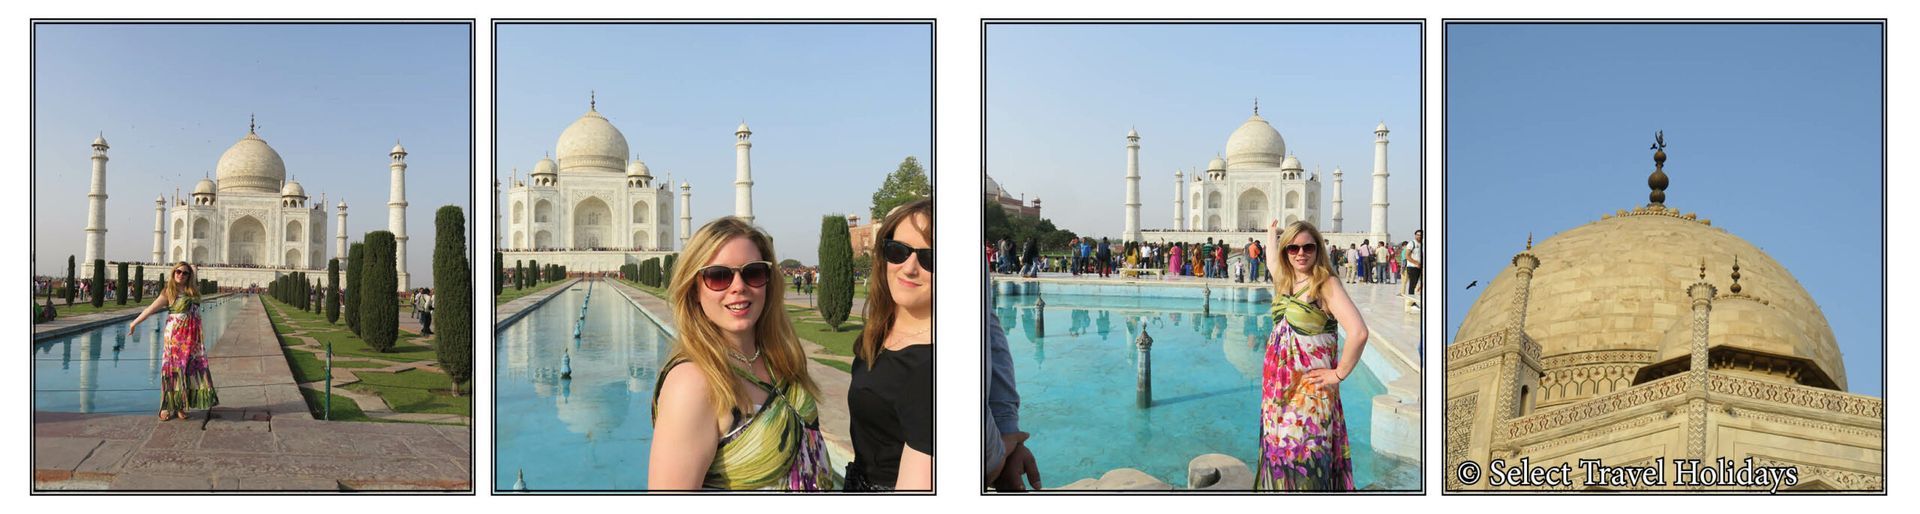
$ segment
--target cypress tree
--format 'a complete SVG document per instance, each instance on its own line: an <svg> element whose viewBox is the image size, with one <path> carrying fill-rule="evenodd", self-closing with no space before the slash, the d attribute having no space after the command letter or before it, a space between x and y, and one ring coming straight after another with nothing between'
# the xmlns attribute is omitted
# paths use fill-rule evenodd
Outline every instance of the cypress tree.
<svg viewBox="0 0 1920 514"><path fill-rule="evenodd" d="M361 272L364 265L364 242L351 244L347 264L346 275L345 302L343 306L346 323L350 330L357 335L360 331L360 314Z"/></svg>
<svg viewBox="0 0 1920 514"><path fill-rule="evenodd" d="M364 265L360 296L360 318L361 329L360 334L369 347L379 352L389 352L398 338L399 303L396 294L398 285L395 264L395 236L387 230L368 232L363 238L364 249L363 254Z"/></svg>
<svg viewBox="0 0 1920 514"><path fill-rule="evenodd" d="M525 288L525 268L522 260L516 260L513 279L515 289L518 290Z"/></svg>
<svg viewBox="0 0 1920 514"><path fill-rule="evenodd" d="M74 256L70 254L67 269L66 289L64 297L67 306L71 307L75 299L77 288L75 261Z"/></svg>
<svg viewBox="0 0 1920 514"><path fill-rule="evenodd" d="M828 215L823 218L818 253L820 265L820 288L818 308L823 320L837 331L848 318L851 308L853 293L853 259L848 228L844 216Z"/></svg>
<svg viewBox="0 0 1920 514"><path fill-rule="evenodd" d="M116 283L116 305L127 305L128 283L128 263L124 262L120 262L117 267Z"/></svg>
<svg viewBox="0 0 1920 514"><path fill-rule="evenodd" d="M495 271L493 283L493 292L496 297L503 292L504 284L504 269L503 256L501 252L495 251L493 260Z"/></svg>
<svg viewBox="0 0 1920 514"><path fill-rule="evenodd" d="M545 280L541 273L543 270L537 260L529 260L528 268L530 275L530 279L529 286L537 286L540 281Z"/></svg>
<svg viewBox="0 0 1920 514"><path fill-rule="evenodd" d="M133 283L133 292L136 302L144 301L145 284L144 271L144 265L137 265L135 269L135 279Z"/></svg>
<svg viewBox="0 0 1920 514"><path fill-rule="evenodd" d="M91 300L91 305L96 308L103 307L106 288L106 280L105 263L104 259L95 259L93 265L93 271L90 290Z"/></svg>
<svg viewBox="0 0 1920 514"><path fill-rule="evenodd" d="M338 322L340 315L340 288L339 258L329 259L326 291L325 314L328 323L332 324Z"/></svg>
<svg viewBox="0 0 1920 514"><path fill-rule="evenodd" d="M472 276L468 255L464 213L458 206L448 205L440 208L436 213L436 238L433 259L434 269L433 282L436 307L433 311L435 319L436 356L443 371L447 373L453 385L453 394L459 395L459 384L471 379L473 366L472 293Z"/></svg>

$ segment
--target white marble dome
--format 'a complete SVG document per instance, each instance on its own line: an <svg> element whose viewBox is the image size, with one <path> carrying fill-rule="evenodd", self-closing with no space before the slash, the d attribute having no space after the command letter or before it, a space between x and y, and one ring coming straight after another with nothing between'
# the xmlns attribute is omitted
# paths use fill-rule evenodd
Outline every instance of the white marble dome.
<svg viewBox="0 0 1920 514"><path fill-rule="evenodd" d="M1287 155L1280 167L1284 170L1304 170L1296 155Z"/></svg>
<svg viewBox="0 0 1920 514"><path fill-rule="evenodd" d="M280 155L255 133L250 132L222 154L216 166L216 176L220 193L236 192L273 194L277 192L286 175L286 167Z"/></svg>
<svg viewBox="0 0 1920 514"><path fill-rule="evenodd" d="M1209 171L1224 171L1226 168L1226 161L1218 156L1209 161L1207 169Z"/></svg>
<svg viewBox="0 0 1920 514"><path fill-rule="evenodd" d="M552 174L557 172L558 168L554 161L550 158L542 158L534 167L532 174L536 175L547 174Z"/></svg>
<svg viewBox="0 0 1920 514"><path fill-rule="evenodd" d="M304 189L297 181L288 181L281 190L281 196L303 197L307 196Z"/></svg>
<svg viewBox="0 0 1920 514"><path fill-rule="evenodd" d="M627 171L627 176L650 176L650 170L644 162L638 159L634 159L628 166Z"/></svg>
<svg viewBox="0 0 1920 514"><path fill-rule="evenodd" d="M204 178L197 182L193 190L193 194L214 194L216 191L216 184L212 179Z"/></svg>
<svg viewBox="0 0 1920 514"><path fill-rule="evenodd" d="M1279 133L1261 116L1254 114L1230 135L1225 146L1228 170L1274 168L1279 166L1286 155L1285 142Z"/></svg>
<svg viewBox="0 0 1920 514"><path fill-rule="evenodd" d="M628 145L625 136L597 111L589 111L564 130L557 142L556 155L562 172L592 172L597 171L621 173L628 153Z"/></svg>

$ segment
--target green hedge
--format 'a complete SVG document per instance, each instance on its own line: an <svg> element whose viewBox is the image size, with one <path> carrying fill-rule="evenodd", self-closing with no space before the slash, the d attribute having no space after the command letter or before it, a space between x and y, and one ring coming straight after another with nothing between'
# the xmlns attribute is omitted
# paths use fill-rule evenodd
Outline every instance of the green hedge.
<svg viewBox="0 0 1920 514"><path fill-rule="evenodd" d="M387 230L368 232L363 238L364 250L360 294L360 335L370 348L380 352L386 352L392 349L398 337L399 302L396 293L398 286L395 258L396 245L394 235Z"/></svg>
<svg viewBox="0 0 1920 514"><path fill-rule="evenodd" d="M440 208L436 213L436 238L433 256L434 314L436 356L441 368L451 379L452 387L457 396L459 384L471 378L473 369L472 286L471 269L468 257L464 212L458 206L448 205Z"/></svg>

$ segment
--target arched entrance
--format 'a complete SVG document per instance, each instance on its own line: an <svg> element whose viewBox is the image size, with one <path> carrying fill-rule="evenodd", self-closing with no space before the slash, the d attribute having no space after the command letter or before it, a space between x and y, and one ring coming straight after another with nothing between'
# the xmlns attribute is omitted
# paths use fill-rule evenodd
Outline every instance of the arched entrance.
<svg viewBox="0 0 1920 514"><path fill-rule="evenodd" d="M1238 229L1244 231L1266 229L1270 219L1269 214L1270 210L1266 193L1260 189L1254 188L1243 192L1237 200L1238 220Z"/></svg>
<svg viewBox="0 0 1920 514"><path fill-rule="evenodd" d="M578 249L603 247L608 245L611 241L609 229L611 225L611 209L605 202L595 197L590 197L573 206L572 232L573 236L572 247Z"/></svg>
<svg viewBox="0 0 1920 514"><path fill-rule="evenodd" d="M228 230L226 265L264 265L266 233L264 226L259 220L251 216L243 216L231 224Z"/></svg>

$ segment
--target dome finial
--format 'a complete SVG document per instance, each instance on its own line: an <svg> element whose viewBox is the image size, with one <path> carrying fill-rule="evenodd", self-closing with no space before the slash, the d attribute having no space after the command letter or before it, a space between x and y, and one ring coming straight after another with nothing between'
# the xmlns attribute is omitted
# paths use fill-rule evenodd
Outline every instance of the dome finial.
<svg viewBox="0 0 1920 514"><path fill-rule="evenodd" d="M1738 257L1737 254L1734 258L1734 262L1731 275L1733 282L1730 288L1730 292L1734 294L1739 294L1741 291L1741 287L1738 282L1740 277L1738 261Z"/></svg>
<svg viewBox="0 0 1920 514"><path fill-rule="evenodd" d="M1663 206L1665 197L1664 191L1668 186L1668 179L1663 170L1663 166L1666 159L1663 131L1657 131L1655 141L1649 149L1656 150L1653 157L1657 169L1648 177L1648 184L1651 189L1649 196L1650 205Z"/></svg>
<svg viewBox="0 0 1920 514"><path fill-rule="evenodd" d="M254 114L250 112L249 119L249 133L254 134L257 128L256 119Z"/></svg>
<svg viewBox="0 0 1920 514"><path fill-rule="evenodd" d="M1253 103L1253 114L1258 117L1259 114L1259 102L1257 97L1255 97Z"/></svg>
<svg viewBox="0 0 1920 514"><path fill-rule="evenodd" d="M1701 262L1699 269L1699 277L1701 280L1705 280L1706 266L1706 260L1703 256Z"/></svg>
<svg viewBox="0 0 1920 514"><path fill-rule="evenodd" d="M593 90L590 90L590 111L597 112L597 92Z"/></svg>
<svg viewBox="0 0 1920 514"><path fill-rule="evenodd" d="M1531 251L1533 236L1530 231L1526 243L1525 250Z"/></svg>

